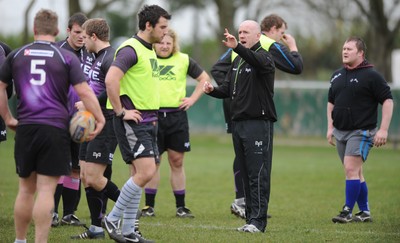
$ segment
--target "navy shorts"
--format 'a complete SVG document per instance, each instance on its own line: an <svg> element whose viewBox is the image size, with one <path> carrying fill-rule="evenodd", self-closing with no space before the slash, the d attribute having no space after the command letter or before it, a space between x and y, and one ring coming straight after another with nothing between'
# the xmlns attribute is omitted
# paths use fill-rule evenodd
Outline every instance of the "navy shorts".
<svg viewBox="0 0 400 243"><path fill-rule="evenodd" d="M160 155L168 149L170 149L179 152L186 152L190 151L191 147L190 148L189 130L188 119L186 111L179 111L175 112L159 112L158 119L158 124L157 143Z"/></svg>
<svg viewBox="0 0 400 243"><path fill-rule="evenodd" d="M107 164L112 164L112 160L117 146L117 142L116 137L114 131L112 119L108 119L104 127L100 133L93 140L88 142L82 143L80 149L79 158L84 161L89 162L104 164L109 165Z"/></svg>
<svg viewBox="0 0 400 243"><path fill-rule="evenodd" d="M29 177L32 172L36 171L37 174L52 176L70 175L71 171L71 164L70 143L71 139L69 133L66 129L62 129L47 125L41 125L23 125L17 126L15 137L15 147L14 154L16 166L16 171L19 176L23 178Z"/></svg>
<svg viewBox="0 0 400 243"><path fill-rule="evenodd" d="M159 154L157 144L157 121L146 123L140 123L138 124L132 120L126 121L118 117L114 116L114 128L118 143L123 159L127 164L131 164L135 159L146 157L153 157L158 164L159 162Z"/></svg>

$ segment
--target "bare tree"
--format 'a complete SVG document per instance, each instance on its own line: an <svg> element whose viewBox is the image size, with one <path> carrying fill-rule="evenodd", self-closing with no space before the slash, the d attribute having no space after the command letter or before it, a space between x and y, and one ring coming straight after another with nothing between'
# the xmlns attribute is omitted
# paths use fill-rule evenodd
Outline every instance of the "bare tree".
<svg viewBox="0 0 400 243"><path fill-rule="evenodd" d="M98 0L94 1L94 2L90 9L86 11L83 11L81 4L79 0L68 0L68 6L69 16L77 12L82 12L84 13L90 18L94 17L97 13L105 11L109 6L115 3L121 2L122 1L108 0Z"/></svg>
<svg viewBox="0 0 400 243"><path fill-rule="evenodd" d="M400 0L340 0L332 1L310 0L303 0L310 7L311 11L317 11L328 18L331 22L335 22L336 32L349 35L357 34L364 38L368 47L367 55L371 62L375 64L376 69L383 73L386 79L390 80L392 78L391 69L391 52L397 47L395 40L399 33L400 23L400 18L398 12L400 9Z"/></svg>
<svg viewBox="0 0 400 243"><path fill-rule="evenodd" d="M78 0L68 0L68 14L69 12L68 16L71 16L73 13L82 12L81 5L80 6L80 1Z"/></svg>
<svg viewBox="0 0 400 243"><path fill-rule="evenodd" d="M33 6L36 0L31 0L28 5L26 9L25 8L24 17L24 27L22 35L23 36L22 39L24 40L22 40L24 44L29 42L29 27L28 29L29 23L29 13L30 13Z"/></svg>
<svg viewBox="0 0 400 243"><path fill-rule="evenodd" d="M391 66L391 53L396 47L395 40L399 33L400 23L400 18L397 18L397 20L393 21L393 26L388 25L390 20L391 20L394 13L399 10L399 0L393 1L393 5L385 12L385 4L383 0L369 0L369 4L367 5L359 0L354 0L361 11L370 21L371 28L367 28L366 38L370 51L369 51L372 61L376 64L376 68L382 72L387 79L392 79Z"/></svg>
<svg viewBox="0 0 400 243"><path fill-rule="evenodd" d="M288 8L292 6L292 2L286 3L288 2L277 0L271 0L267 1L263 0L214 0L218 10L218 15L219 25L215 29L216 36L222 36L224 28L228 28L232 33L236 33L235 21L238 17L239 12L244 14L240 16L242 21L246 19L259 20L264 17L264 12L270 11L271 9L284 8ZM221 44L221 49L225 51L225 49Z"/></svg>

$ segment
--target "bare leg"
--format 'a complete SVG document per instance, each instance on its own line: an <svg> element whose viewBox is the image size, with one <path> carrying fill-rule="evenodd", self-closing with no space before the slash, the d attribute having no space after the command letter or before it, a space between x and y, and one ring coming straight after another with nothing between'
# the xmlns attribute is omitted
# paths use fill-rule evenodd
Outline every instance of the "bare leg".
<svg viewBox="0 0 400 243"><path fill-rule="evenodd" d="M170 165L170 182L173 190L176 191L180 190L184 190L186 185L186 178L183 163L184 153L171 150L168 150L168 157Z"/></svg>
<svg viewBox="0 0 400 243"><path fill-rule="evenodd" d="M34 205L34 199L36 188L36 173L32 173L28 178L19 178L19 190L16 199L14 207L14 219L16 235L16 239L24 240L26 238L29 225L32 219L32 213Z"/></svg>
<svg viewBox="0 0 400 243"><path fill-rule="evenodd" d="M51 226L52 214L54 207L54 203L53 198L56 186L60 176L53 176L37 175L37 181L36 185L37 189L37 197L33 209L33 217L35 225L35 243L43 243L47 242L49 233Z"/></svg>

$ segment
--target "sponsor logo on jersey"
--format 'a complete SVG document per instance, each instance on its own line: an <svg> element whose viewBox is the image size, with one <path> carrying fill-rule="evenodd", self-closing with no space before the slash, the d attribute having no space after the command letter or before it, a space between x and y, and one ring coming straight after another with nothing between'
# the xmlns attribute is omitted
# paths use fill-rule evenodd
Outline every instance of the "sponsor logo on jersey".
<svg viewBox="0 0 400 243"><path fill-rule="evenodd" d="M29 56L46 57L53 57L54 55L54 51L46 50L30 49L25 49L24 52L24 56Z"/></svg>
<svg viewBox="0 0 400 243"><path fill-rule="evenodd" d="M171 70L175 67L172 65L161 65L159 66L160 70L160 80L168 81L171 80L176 80L176 76L174 72Z"/></svg>

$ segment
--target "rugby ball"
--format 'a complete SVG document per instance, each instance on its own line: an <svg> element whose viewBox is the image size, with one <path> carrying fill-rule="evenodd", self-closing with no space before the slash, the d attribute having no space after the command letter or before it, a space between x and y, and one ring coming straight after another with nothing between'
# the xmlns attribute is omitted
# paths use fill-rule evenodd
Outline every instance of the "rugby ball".
<svg viewBox="0 0 400 243"><path fill-rule="evenodd" d="M73 116L70 121L69 131L70 131L71 138L73 141L77 143L81 143L87 141L87 139L89 135L95 128L95 119L93 115L88 111L77 111Z"/></svg>

